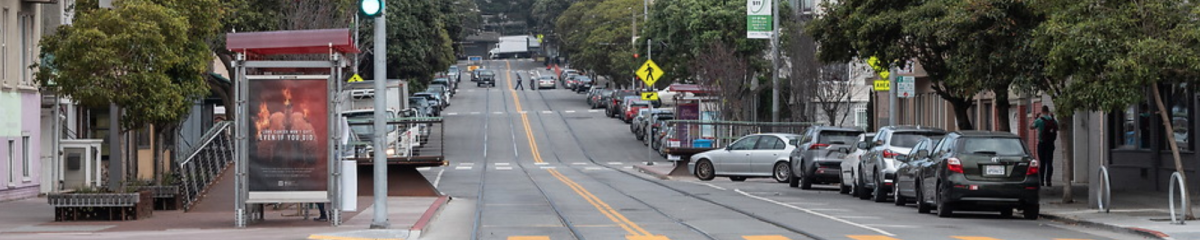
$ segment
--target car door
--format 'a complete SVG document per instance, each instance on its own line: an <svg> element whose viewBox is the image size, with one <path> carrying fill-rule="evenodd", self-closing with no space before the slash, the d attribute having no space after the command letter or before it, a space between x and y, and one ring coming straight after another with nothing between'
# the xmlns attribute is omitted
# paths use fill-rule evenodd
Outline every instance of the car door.
<svg viewBox="0 0 1200 240"><path fill-rule="evenodd" d="M949 154L949 149L953 148L954 142L958 140L956 135L947 135L930 151L930 155L926 163L924 163L919 171L919 179L922 193L928 200L932 200L935 193L936 195L936 185L944 164L945 158Z"/></svg>
<svg viewBox="0 0 1200 240"><path fill-rule="evenodd" d="M918 150L928 148L927 146L931 144L931 140L927 138L917 143L913 148L913 151L906 155L907 161L899 163L896 179L896 186L903 195L910 196L915 195L915 192L909 192L915 189L915 183L919 169L919 165L922 159L916 154Z"/></svg>
<svg viewBox="0 0 1200 240"><path fill-rule="evenodd" d="M731 144L727 150L723 152L718 151L720 156L713 160L718 170L727 174L733 174L738 175L742 174L748 170L750 165L750 155L761 136L756 135L751 135L738 140Z"/></svg>
<svg viewBox="0 0 1200 240"><path fill-rule="evenodd" d="M752 154L751 172L756 175L772 176L775 160L788 156L790 153L786 152L786 144L780 137L773 135L763 135L759 140L755 150Z"/></svg>
<svg viewBox="0 0 1200 240"><path fill-rule="evenodd" d="M861 164L858 175L860 179L869 186L875 182L874 175L872 171L878 167L882 167L883 166L878 166L883 160L881 155L882 151L886 149L886 145L882 144L891 134L891 130L883 130L870 141L871 148L861 159L860 164Z"/></svg>

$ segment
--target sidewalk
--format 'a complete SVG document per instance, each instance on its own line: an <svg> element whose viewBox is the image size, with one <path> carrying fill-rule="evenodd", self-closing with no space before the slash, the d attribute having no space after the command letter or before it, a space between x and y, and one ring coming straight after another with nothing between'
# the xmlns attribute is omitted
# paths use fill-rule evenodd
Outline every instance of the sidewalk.
<svg viewBox="0 0 1200 240"><path fill-rule="evenodd" d="M1044 219L1108 231L1133 234L1153 239L1182 240L1200 240L1200 221L1187 221L1185 225L1171 224L1170 219L1168 193L1152 191L1113 191L1111 209L1108 213L1101 213L1098 209L1088 208L1088 186L1082 185L1072 187L1075 202L1067 204L1062 203L1063 186L1059 186L1041 189L1041 215ZM669 163L652 165L635 165L636 170L657 178L667 180L677 177L686 177L690 175L671 175L672 165ZM1192 205L1195 212L1200 212L1200 199L1192 194ZM1180 206L1176 206L1178 211L1182 211Z"/></svg>
<svg viewBox="0 0 1200 240"><path fill-rule="evenodd" d="M244 228L234 228L232 205L228 211L207 212L155 211L151 217L144 220L126 221L101 221L53 222L54 209L42 198L33 198L0 203L0 239L160 239L169 238L173 240L198 239L320 239L312 236L339 236L335 239L353 239L360 238L357 232L368 229L373 218L372 197L358 197L359 212L342 212L343 224L337 227L330 226L329 222L318 222L295 215L298 210L272 210L268 207L264 222L250 223ZM448 202L449 197L388 197L389 229L372 231L386 234L371 238L416 239L423 230L427 229L427 223L443 205ZM316 217L316 209L311 209L312 217Z"/></svg>

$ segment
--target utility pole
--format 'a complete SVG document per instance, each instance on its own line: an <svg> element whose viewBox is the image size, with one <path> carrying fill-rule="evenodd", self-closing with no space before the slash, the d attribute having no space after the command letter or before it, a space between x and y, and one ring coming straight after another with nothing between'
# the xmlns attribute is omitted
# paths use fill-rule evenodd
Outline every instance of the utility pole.
<svg viewBox="0 0 1200 240"><path fill-rule="evenodd" d="M898 74L891 74L888 76L889 86L888 98L889 100L889 125L894 126L899 123L898 117L897 100L898 102L897 94L898 90L897 87L897 83L896 79L899 77ZM890 67L889 72L893 73L897 73L897 69Z"/></svg>
<svg viewBox="0 0 1200 240"><path fill-rule="evenodd" d="M771 37L772 61L772 95L771 122L779 122L779 46L779 10L778 12L779 7L778 0L772 0L772 18L773 24Z"/></svg>
<svg viewBox="0 0 1200 240"><path fill-rule="evenodd" d="M373 59L374 67L374 93L373 134L372 138L373 144L373 193L374 199L372 223L370 225L370 229L385 229L389 227L387 215L387 159L385 139L386 139L385 113L387 95L386 86L386 29L385 5L383 0L361 0L360 9L365 16L374 20Z"/></svg>

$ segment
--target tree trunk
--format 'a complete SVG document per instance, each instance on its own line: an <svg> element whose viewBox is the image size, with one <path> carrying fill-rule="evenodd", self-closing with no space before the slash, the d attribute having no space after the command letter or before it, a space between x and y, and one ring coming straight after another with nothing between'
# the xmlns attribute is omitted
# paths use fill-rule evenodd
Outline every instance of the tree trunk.
<svg viewBox="0 0 1200 240"><path fill-rule="evenodd" d="M969 116L970 101L964 100L948 100L951 104L954 111L957 124L958 130L975 130L971 122ZM894 118L896 116L889 116Z"/></svg>
<svg viewBox="0 0 1200 240"><path fill-rule="evenodd" d="M1171 122L1171 118L1168 114L1168 110L1163 103L1158 84L1152 84L1151 87L1155 103L1166 130L1167 141L1171 149L1176 169L1180 175L1183 183L1181 187L1186 191L1188 189L1188 183L1185 172L1183 168L1181 159L1177 143L1173 133L1173 123ZM1194 220L1195 218L1192 211L1191 202L1183 205L1184 216L1185 220Z"/></svg>
<svg viewBox="0 0 1200 240"><path fill-rule="evenodd" d="M1009 116L1011 104L1010 104L1008 95L1009 95L1008 89L1002 89L995 92L995 103L997 124L999 127L995 130L1003 132L1007 132L1011 131L1010 125L1011 119Z"/></svg>
<svg viewBox="0 0 1200 240"><path fill-rule="evenodd" d="M234 106L232 97L233 95L233 89L232 82L236 81L236 76L226 76L231 80L231 84L225 84L211 76L205 76L206 79L209 84L211 91L217 94L222 101L222 105L226 107L226 114L225 119L230 120L235 118L236 111L234 111ZM228 53L222 53L218 50L217 56L221 61L223 65L229 74L234 75L236 74L236 70L232 65L233 56Z"/></svg>
<svg viewBox="0 0 1200 240"><path fill-rule="evenodd" d="M1062 198L1062 203L1074 203L1072 187L1073 179L1073 167L1074 163L1073 154L1073 127L1074 113L1063 113L1057 121L1059 128L1059 139L1062 139L1062 162L1063 169L1061 169L1064 187L1064 190Z"/></svg>

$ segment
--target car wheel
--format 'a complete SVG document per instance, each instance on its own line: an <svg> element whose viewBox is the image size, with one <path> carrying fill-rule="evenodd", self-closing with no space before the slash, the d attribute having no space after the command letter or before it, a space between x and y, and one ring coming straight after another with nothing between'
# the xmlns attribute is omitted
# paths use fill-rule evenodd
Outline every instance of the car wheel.
<svg viewBox="0 0 1200 240"><path fill-rule="evenodd" d="M780 183L789 182L789 179L792 174L789 164L785 162L777 162L774 167L774 177L776 181Z"/></svg>
<svg viewBox="0 0 1200 240"><path fill-rule="evenodd" d="M887 200L887 196L883 189L883 180L881 175L876 172L875 179L875 186L872 192L872 200L875 202L884 202Z"/></svg>
<svg viewBox="0 0 1200 240"><path fill-rule="evenodd" d="M856 178L856 182L855 186L854 191L858 198L862 200L866 200L870 199L871 195L867 191L864 180L862 179L861 168L860 169L860 173L856 175L855 180Z"/></svg>
<svg viewBox="0 0 1200 240"><path fill-rule="evenodd" d="M950 217L953 213L953 208L944 198L945 193L942 186L939 184L937 193L935 195L935 200L937 208L937 216L943 218Z"/></svg>
<svg viewBox="0 0 1200 240"><path fill-rule="evenodd" d="M789 187L791 187L795 188L799 186L799 177L794 176L794 173L793 175L789 175L788 179L788 183Z"/></svg>
<svg viewBox="0 0 1200 240"><path fill-rule="evenodd" d="M919 185L918 184L915 188L916 194L916 201L918 213L930 213L932 209L932 207L928 204L927 204L923 195L923 191L921 189Z"/></svg>
<svg viewBox="0 0 1200 240"><path fill-rule="evenodd" d="M1036 204L1027 204L1023 209L1023 218L1029 220L1035 220L1039 218L1040 210L1040 205Z"/></svg>
<svg viewBox="0 0 1200 240"><path fill-rule="evenodd" d="M697 163L695 172L695 176L700 180L705 181L709 181L715 179L715 170L713 165L710 161L706 159L702 159Z"/></svg>
<svg viewBox="0 0 1200 240"><path fill-rule="evenodd" d="M842 194L849 194L851 191L851 189L849 185L842 183L844 184L839 184L839 193Z"/></svg>
<svg viewBox="0 0 1200 240"><path fill-rule="evenodd" d="M730 177L729 177L731 181L737 182L741 182L746 180L747 179L746 177L738 176L732 176Z"/></svg>
<svg viewBox="0 0 1200 240"><path fill-rule="evenodd" d="M1013 208L1006 208L1001 210L1000 211L1000 215L1005 218L1011 218L1013 215Z"/></svg>
<svg viewBox="0 0 1200 240"><path fill-rule="evenodd" d="M907 201L905 197L900 194L900 190L898 185L894 186L893 187L893 203L897 206L902 206L906 205Z"/></svg>
<svg viewBox="0 0 1200 240"><path fill-rule="evenodd" d="M812 183L813 185L814 178L812 175L813 173L807 170L802 169L800 172L801 173L800 180L800 188L803 189L807 190L812 188ZM813 168L809 168L807 169L811 169Z"/></svg>

